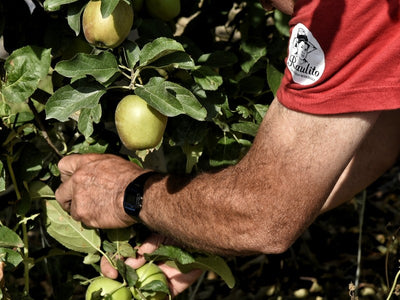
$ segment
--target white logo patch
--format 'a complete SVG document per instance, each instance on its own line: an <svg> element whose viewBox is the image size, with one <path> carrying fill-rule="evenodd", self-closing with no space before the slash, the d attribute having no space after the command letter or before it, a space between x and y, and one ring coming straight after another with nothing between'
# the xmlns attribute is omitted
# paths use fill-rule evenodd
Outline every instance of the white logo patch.
<svg viewBox="0 0 400 300"><path fill-rule="evenodd" d="M291 73L294 81L295 82L302 85L309 85L316 82L323 74L325 67L325 56L320 45L319 44L307 27L300 23L299 22L293 29L289 44L289 53L287 61L287 66Z"/></svg>

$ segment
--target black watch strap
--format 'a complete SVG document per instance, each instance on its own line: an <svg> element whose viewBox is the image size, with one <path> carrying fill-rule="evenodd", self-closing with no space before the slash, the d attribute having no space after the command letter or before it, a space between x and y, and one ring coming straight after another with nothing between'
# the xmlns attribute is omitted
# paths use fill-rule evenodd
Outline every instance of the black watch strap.
<svg viewBox="0 0 400 300"><path fill-rule="evenodd" d="M124 197L123 206L126 213L134 219L139 222L140 222L139 214L141 210L142 206L144 189L144 186L148 178L157 173L152 171L140 175L135 179L126 187Z"/></svg>

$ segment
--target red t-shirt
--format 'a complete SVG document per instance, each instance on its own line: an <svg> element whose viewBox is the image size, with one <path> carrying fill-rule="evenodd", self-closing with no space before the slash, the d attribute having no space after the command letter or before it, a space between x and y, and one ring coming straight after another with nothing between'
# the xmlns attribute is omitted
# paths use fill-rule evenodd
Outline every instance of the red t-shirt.
<svg viewBox="0 0 400 300"><path fill-rule="evenodd" d="M393 109L400 108L400 1L394 0L297 0L292 18L290 22L291 34L286 62L286 68L283 80L277 94L278 99L282 104L291 109L316 114L328 114Z"/></svg>

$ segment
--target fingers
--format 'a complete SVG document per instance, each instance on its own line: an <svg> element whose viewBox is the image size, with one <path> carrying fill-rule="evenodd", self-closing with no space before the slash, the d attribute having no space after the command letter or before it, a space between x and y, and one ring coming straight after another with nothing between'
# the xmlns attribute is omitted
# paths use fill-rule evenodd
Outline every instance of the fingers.
<svg viewBox="0 0 400 300"><path fill-rule="evenodd" d="M60 173L62 183L55 192L55 196L57 200L65 211L70 211L71 201L73 197L73 182L69 180L74 173L82 166L90 162L95 161L101 159L106 155L103 154L74 154L64 157L59 161L58 166Z"/></svg>
<svg viewBox="0 0 400 300"><path fill-rule="evenodd" d="M145 254L154 252L162 242L165 238L159 235L153 234L139 247L138 246L137 257L130 257L125 260L125 263L131 267L135 269L136 269L143 265L146 261L144 255Z"/></svg>
<svg viewBox="0 0 400 300"><path fill-rule="evenodd" d="M106 257L103 256L101 259L100 264L101 271L103 275L107 277L112 279L116 279L118 276L118 272L110 263L106 258Z"/></svg>
<svg viewBox="0 0 400 300"><path fill-rule="evenodd" d="M65 211L70 211L71 203L71 201L73 197L73 184L71 180L68 180L61 184L55 192L55 197L61 206Z"/></svg>
<svg viewBox="0 0 400 300"><path fill-rule="evenodd" d="M92 153L90 154L74 154L66 156L61 159L58 164L58 169L59 167L61 177L61 181L64 182L70 178L76 170L80 168L83 165L96 160L102 159L104 156L104 154L100 154Z"/></svg>
<svg viewBox="0 0 400 300"><path fill-rule="evenodd" d="M182 292L195 282L201 275L203 271L199 269L195 269L185 273L180 272L179 270L164 263L159 264L159 268L164 272L169 281L169 286L172 297L178 296L177 295Z"/></svg>

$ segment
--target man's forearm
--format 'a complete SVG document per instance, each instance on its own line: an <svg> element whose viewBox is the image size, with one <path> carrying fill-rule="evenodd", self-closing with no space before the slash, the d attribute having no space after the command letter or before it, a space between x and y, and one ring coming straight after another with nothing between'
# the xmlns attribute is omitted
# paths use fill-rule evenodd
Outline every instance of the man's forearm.
<svg viewBox="0 0 400 300"><path fill-rule="evenodd" d="M338 179L380 113L366 113L342 116L318 117L294 112L287 109L276 101L271 106L262 124L250 152L237 165L213 174L203 174L185 182L173 176L150 182L144 196L144 205L140 216L149 227L196 249L223 254L232 255L258 253L275 253L285 251L311 223L316 218Z"/></svg>
<svg viewBox="0 0 400 300"><path fill-rule="evenodd" d="M270 231L269 236L270 241L269 252L281 252L281 249L274 249L276 244L273 240L278 237L278 227L274 230L270 225L268 229L262 225L266 217L263 213L264 208L259 205L256 198L260 195L251 184L247 184L248 188L243 189L244 185L237 181L244 180L240 174L234 175L237 171L235 166L217 173L211 174L203 174L189 181L182 178L170 176L157 181L157 177L152 178L148 184L150 187L146 190L141 217L148 226L157 231L176 240L181 243L195 249L225 255L243 255L264 252L264 249L259 249L261 243L264 247L266 241L257 240L261 235L265 237L266 229Z"/></svg>

